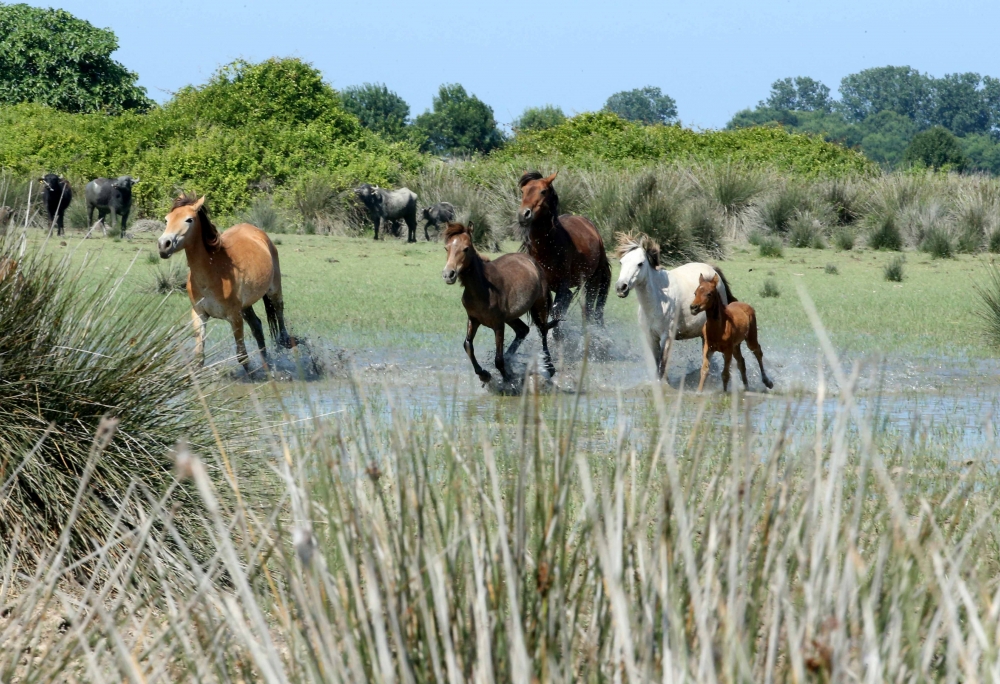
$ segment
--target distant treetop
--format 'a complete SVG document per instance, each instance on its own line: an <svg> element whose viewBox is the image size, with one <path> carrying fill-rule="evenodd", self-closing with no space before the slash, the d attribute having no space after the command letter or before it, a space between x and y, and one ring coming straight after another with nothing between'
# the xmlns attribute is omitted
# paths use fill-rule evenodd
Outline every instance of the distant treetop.
<svg viewBox="0 0 1000 684"><path fill-rule="evenodd" d="M497 126L492 108L475 96L469 94L461 84L446 84L440 86L438 95L433 98L433 111L427 111L415 118L413 134L423 150L439 154L459 154L486 153L501 146L505 140Z"/></svg>
<svg viewBox="0 0 1000 684"><path fill-rule="evenodd" d="M604 109L617 115L626 120L640 122L646 124L665 124L674 122L677 118L676 102L670 97L664 94L659 87L648 86L616 93L609 97L605 104Z"/></svg>
<svg viewBox="0 0 1000 684"><path fill-rule="evenodd" d="M809 77L783 78L772 83L770 96L758 106L779 110L792 111L830 111L832 106L829 87Z"/></svg>
<svg viewBox="0 0 1000 684"><path fill-rule="evenodd" d="M34 102L72 113L101 111L114 114L128 110L147 111L153 106L144 89L136 84L138 76L110 57L118 48L117 38L111 30L97 28L63 10L35 8L25 4L8 5L0 4L0 104L14 104Z"/></svg>
<svg viewBox="0 0 1000 684"><path fill-rule="evenodd" d="M382 135L391 140L400 140L405 138L407 121L410 115L410 107L403 98L380 83L365 83L361 85L351 86L341 91L341 95L345 109L358 118L363 126Z"/></svg>
<svg viewBox="0 0 1000 684"><path fill-rule="evenodd" d="M548 104L541 107L528 107L524 111L513 123L513 127L515 131L542 130L554 127L562 123L566 120L566 116L560 107Z"/></svg>

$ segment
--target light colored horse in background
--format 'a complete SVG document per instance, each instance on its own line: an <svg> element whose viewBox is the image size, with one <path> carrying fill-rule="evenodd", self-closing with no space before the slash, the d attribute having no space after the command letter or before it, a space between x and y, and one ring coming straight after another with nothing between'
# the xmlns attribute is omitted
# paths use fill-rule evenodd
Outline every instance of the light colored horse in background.
<svg viewBox="0 0 1000 684"><path fill-rule="evenodd" d="M189 267L187 289L192 305L192 316L196 334L195 356L199 363L204 363L205 328L209 318L226 320L231 324L237 348L237 357L250 377L250 369L244 338L244 321L249 324L266 367L266 347L262 324L252 308L255 303L263 298L270 331L277 344L287 348L295 346L285 327L278 251L265 232L250 224L238 224L220 234L209 219L204 197L198 199L193 195L182 195L174 201L173 208L166 218L166 227L158 242L159 257L166 259L180 249L184 249Z"/></svg>
<svg viewBox="0 0 1000 684"><path fill-rule="evenodd" d="M658 378L662 379L666 372L673 340L700 338L706 321L705 312L693 314L690 307L699 284L699 276L714 277L717 273L720 278L719 294L724 305L736 300L721 270L709 264L695 262L685 264L672 270L665 270L660 267L660 246L646 235L619 233L616 253L621 263L621 270L615 289L618 296L622 299L634 290L639 303L638 312L639 326L647 341L657 366Z"/></svg>

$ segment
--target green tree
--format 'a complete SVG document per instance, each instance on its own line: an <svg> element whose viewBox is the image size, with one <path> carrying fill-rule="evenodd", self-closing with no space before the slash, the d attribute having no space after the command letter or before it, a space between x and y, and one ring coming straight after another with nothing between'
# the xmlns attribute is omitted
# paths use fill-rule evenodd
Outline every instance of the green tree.
<svg viewBox="0 0 1000 684"><path fill-rule="evenodd" d="M978 73L963 73L961 74L948 74L943 78L931 80L933 93L930 117L931 123L943 126L956 135L961 136L989 131L992 123L991 111L986 92L980 88L982 80Z"/></svg>
<svg viewBox="0 0 1000 684"><path fill-rule="evenodd" d="M457 154L486 153L501 146L505 140L497 127L492 108L485 104L474 95L469 95L461 84L446 84L440 86L438 95L433 98L433 111L426 111L414 120L415 137L423 150L441 154Z"/></svg>
<svg viewBox="0 0 1000 684"><path fill-rule="evenodd" d="M543 130L562 124L567 118L561 108L551 105L546 105L542 107L528 107L524 111L513 123L513 127L515 131L528 130Z"/></svg>
<svg viewBox="0 0 1000 684"><path fill-rule="evenodd" d="M969 161L969 168L995 175L1000 175L1000 143L992 135L984 134L971 134L959 139L964 154Z"/></svg>
<svg viewBox="0 0 1000 684"><path fill-rule="evenodd" d="M662 93L661 88L650 86L642 88L618 92L609 97L605 104L604 109L615 114L628 121L637 121L645 124L670 123L677 119L677 113L676 102L670 97Z"/></svg>
<svg viewBox="0 0 1000 684"><path fill-rule="evenodd" d="M902 162L907 148L917 131L917 126L910 118L892 111L882 111L870 116L856 126L862 136L860 143L862 151L871 159L885 166L893 167Z"/></svg>
<svg viewBox="0 0 1000 684"><path fill-rule="evenodd" d="M771 92L767 100L760 103L758 107L786 111L818 111L827 112L831 111L832 104L829 87L809 77L786 78L775 81L771 86Z"/></svg>
<svg viewBox="0 0 1000 684"><path fill-rule="evenodd" d="M968 165L968 161L957 138L943 126L935 126L927 130L917 134L906 149L904 156L904 162L911 164L922 165L930 168L961 171Z"/></svg>
<svg viewBox="0 0 1000 684"><path fill-rule="evenodd" d="M404 99L381 83L364 83L363 85L348 87L341 92L344 108L356 116L365 127L382 135L391 140L400 140L405 137L407 121L410 115L410 108Z"/></svg>
<svg viewBox="0 0 1000 684"><path fill-rule="evenodd" d="M933 88L929 77L907 66L899 67L888 66L868 69L842 78L840 89L841 99L838 105L840 110L849 121L860 122L869 116L889 110L910 118L921 127L928 125L933 107Z"/></svg>
<svg viewBox="0 0 1000 684"><path fill-rule="evenodd" d="M62 10L33 8L25 4L7 5L0 4L0 104L35 102L73 113L101 111L116 114L129 110L146 111L153 106L144 89L136 84L138 76L110 57L118 47L117 37L110 30L100 29Z"/></svg>

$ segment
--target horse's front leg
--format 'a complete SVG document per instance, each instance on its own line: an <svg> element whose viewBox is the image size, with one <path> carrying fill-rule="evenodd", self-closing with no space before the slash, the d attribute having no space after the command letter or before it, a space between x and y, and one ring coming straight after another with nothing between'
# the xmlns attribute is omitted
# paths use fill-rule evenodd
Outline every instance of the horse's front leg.
<svg viewBox="0 0 1000 684"><path fill-rule="evenodd" d="M724 365L722 375L723 388L725 392L727 392L730 379L730 368L733 355L731 350L723 352L724 360Z"/></svg>
<svg viewBox="0 0 1000 684"><path fill-rule="evenodd" d="M248 353L245 345L244 334L244 322L242 316L238 314L237 316L230 318L230 322L233 332L237 350L237 359L244 368L248 377L252 377L249 362Z"/></svg>
<svg viewBox="0 0 1000 684"><path fill-rule="evenodd" d="M471 318L468 320L467 335L464 344L464 348L473 366L474 370L481 381L485 383L491 379L491 375L482 368L475 357L474 346L473 342L481 323Z"/></svg>
<svg viewBox="0 0 1000 684"><path fill-rule="evenodd" d="M204 365L205 356L204 352L205 340L205 334L207 322L209 318L207 314L201 314L192 308L192 321L194 326L196 342L195 351L195 362L200 366Z"/></svg>
<svg viewBox="0 0 1000 684"><path fill-rule="evenodd" d="M703 391L704 385L708 375L710 366L710 360L711 350L707 341L707 338L703 338L703 360L699 385L698 390L699 393Z"/></svg>

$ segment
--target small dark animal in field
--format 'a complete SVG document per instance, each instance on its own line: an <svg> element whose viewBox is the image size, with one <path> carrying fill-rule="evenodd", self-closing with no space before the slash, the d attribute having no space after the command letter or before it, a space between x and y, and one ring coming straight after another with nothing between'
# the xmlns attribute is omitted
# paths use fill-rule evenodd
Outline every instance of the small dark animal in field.
<svg viewBox="0 0 1000 684"><path fill-rule="evenodd" d="M758 362L763 383L770 389L774 385L766 375L763 364L763 354L758 341L755 310L749 305L738 301L723 305L717 288L720 281L719 274L707 279L699 274L699 284L690 307L692 314L706 312L706 320L703 332L703 360L698 391L702 391L709 371L710 357L713 352L720 351L724 356L724 366L722 377L724 390L728 389L731 359L735 356L744 386L748 388L745 362L740 349L741 344L744 340Z"/></svg>
<svg viewBox="0 0 1000 684"><path fill-rule="evenodd" d="M515 338L507 351L509 355L515 353L528 333L530 328L519 318L529 311L533 321L541 336L546 370L550 377L556 373L547 347L547 333L558 321L549 322L550 304L544 273L534 259L523 253L506 254L492 261L478 254L472 242L472 227L450 222L444 232L447 261L442 273L445 283L450 285L460 280L464 289L462 301L468 316L467 334L464 347L480 380L485 383L492 377L479 364L475 356L473 342L479 328L482 324L494 330L496 346L495 364L504 381L509 380L504 361L504 341L505 325L509 325L515 332Z"/></svg>
<svg viewBox="0 0 1000 684"><path fill-rule="evenodd" d="M528 254L536 260L545 273L549 289L556 294L552 317L561 319L573 298L571 288L582 286L586 295L584 313L587 320L603 326L603 313L611 280L611 269L602 238L591 221L583 216L558 215L558 197L552 185L556 174L544 178L538 171L524 173L519 182L522 198L517 220L525 231L524 243Z"/></svg>
<svg viewBox="0 0 1000 684"><path fill-rule="evenodd" d="M455 209L453 205L447 202L439 202L422 210L422 218L426 222L424 227L425 235L425 239L429 241L428 227L433 225L439 233L443 225L446 225L451 222L455 221L456 215Z"/></svg>
<svg viewBox="0 0 1000 684"><path fill-rule="evenodd" d="M5 235L9 225L10 225L13 215L13 211L11 207L7 206L0 206L0 235Z"/></svg>
<svg viewBox="0 0 1000 684"><path fill-rule="evenodd" d="M111 217L110 227L114 229L116 217L120 217L121 238L125 238L126 226L132 203L132 187L141 181L125 175L112 180L107 178L97 178L88 183L85 188L85 194L88 212L88 224L93 225L94 221L93 216L94 210L98 210L99 218L102 222L109 213Z"/></svg>
<svg viewBox="0 0 1000 684"><path fill-rule="evenodd" d="M50 231L54 224L60 237L64 234L64 215L72 200L72 190L69 183L58 175L49 173L39 180L43 188L43 202L47 212Z"/></svg>
<svg viewBox="0 0 1000 684"><path fill-rule="evenodd" d="M417 206L417 195L406 187L391 191L365 183L355 189L356 196L360 199L367 209L374 225L374 239L379 240L379 230L381 222L385 221L387 225L391 222L399 220L404 220L408 228L408 242L417 242L415 237L417 222L416 216Z"/></svg>

